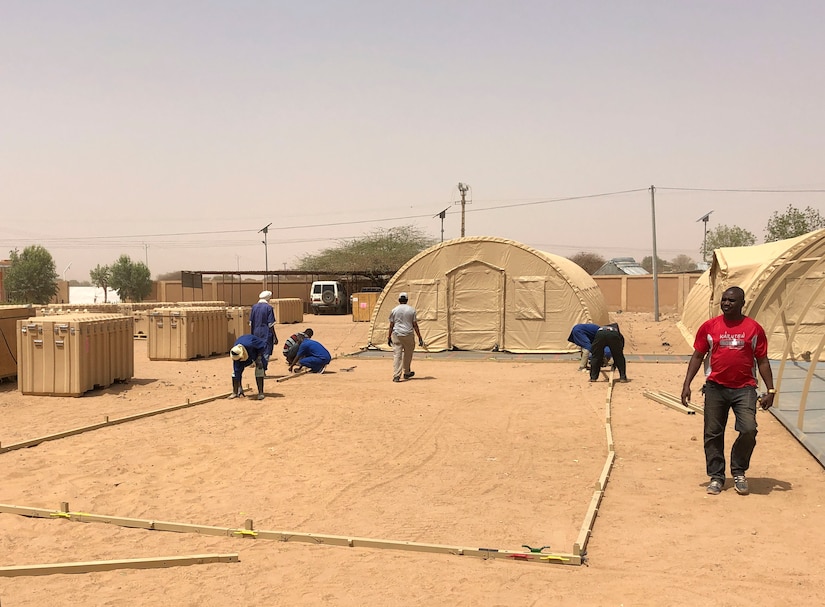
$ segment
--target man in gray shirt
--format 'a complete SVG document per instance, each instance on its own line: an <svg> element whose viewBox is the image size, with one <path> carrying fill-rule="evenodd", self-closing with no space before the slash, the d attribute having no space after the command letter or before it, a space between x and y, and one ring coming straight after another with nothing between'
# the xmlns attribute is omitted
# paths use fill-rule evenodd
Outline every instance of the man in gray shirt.
<svg viewBox="0 0 825 607"><path fill-rule="evenodd" d="M424 348L424 344L417 321L415 308L407 304L408 298L406 291L399 294L399 305L392 309L389 319L388 345L393 348L393 382L401 382L402 370L404 379L411 379L415 374L410 368L415 346L414 333L418 338L418 345Z"/></svg>

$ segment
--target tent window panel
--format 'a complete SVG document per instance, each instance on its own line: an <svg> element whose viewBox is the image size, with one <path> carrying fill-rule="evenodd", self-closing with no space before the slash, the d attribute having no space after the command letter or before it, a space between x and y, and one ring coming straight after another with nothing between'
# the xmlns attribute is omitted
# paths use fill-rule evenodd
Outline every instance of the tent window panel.
<svg viewBox="0 0 825 607"><path fill-rule="evenodd" d="M438 319L438 282L429 282L425 283L411 283L410 287L410 291L417 291L414 301L415 301L416 314L417 320L421 320L434 321ZM410 292L410 298L414 297Z"/></svg>
<svg viewBox="0 0 825 607"><path fill-rule="evenodd" d="M820 281L823 280L823 276L811 276L803 280L803 284L798 287L793 298L793 303L786 308L786 318L789 325L796 324L799 310L808 302L814 294L819 285ZM825 301L820 292L820 296L817 301L812 302L801 323L803 325L815 325L820 326L825 324ZM798 284L800 279L791 279L786 282L786 291L784 301L789 301L789 292L793 290Z"/></svg>
<svg viewBox="0 0 825 607"><path fill-rule="evenodd" d="M544 320L546 315L545 294L545 282L544 278L537 279L529 278L514 278L514 308L516 320Z"/></svg>

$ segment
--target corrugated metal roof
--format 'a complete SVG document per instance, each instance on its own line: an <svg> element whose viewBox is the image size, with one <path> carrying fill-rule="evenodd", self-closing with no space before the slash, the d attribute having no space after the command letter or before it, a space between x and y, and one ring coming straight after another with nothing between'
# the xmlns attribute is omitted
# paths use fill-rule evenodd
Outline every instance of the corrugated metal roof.
<svg viewBox="0 0 825 607"><path fill-rule="evenodd" d="M645 275L650 273L631 257L618 257L612 259L607 262L600 268L593 273L593 275Z"/></svg>

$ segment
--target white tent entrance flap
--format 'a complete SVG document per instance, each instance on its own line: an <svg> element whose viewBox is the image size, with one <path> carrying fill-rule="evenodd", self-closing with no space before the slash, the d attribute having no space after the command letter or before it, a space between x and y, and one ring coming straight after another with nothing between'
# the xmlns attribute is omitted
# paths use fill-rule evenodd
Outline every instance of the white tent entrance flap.
<svg viewBox="0 0 825 607"><path fill-rule="evenodd" d="M448 309L450 348L462 350L498 350L501 342L502 320L503 311L502 298L504 279L504 270L479 261L474 261L448 272L448 284L450 305Z"/></svg>

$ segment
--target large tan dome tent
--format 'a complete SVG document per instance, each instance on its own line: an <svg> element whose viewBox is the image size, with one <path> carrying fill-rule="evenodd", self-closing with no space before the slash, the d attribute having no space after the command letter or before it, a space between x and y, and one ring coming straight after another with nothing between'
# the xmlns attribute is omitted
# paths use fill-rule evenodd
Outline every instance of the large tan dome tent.
<svg viewBox="0 0 825 607"><path fill-rule="evenodd" d="M392 277L375 305L370 326L370 343L374 348L387 349L388 317L401 292L408 293L410 304L416 308L418 322L428 349L434 351L454 349L527 353L575 351L577 347L567 341L572 325L589 322L603 324L608 322L607 304L595 281L578 265L565 258L537 250L515 241L492 237L465 237L447 241L423 251L408 262Z"/></svg>
<svg viewBox="0 0 825 607"><path fill-rule="evenodd" d="M765 328L769 343L769 358L782 359L789 342L788 357L792 359L805 359L819 351L821 360L825 360L821 343L825 334L825 228L794 238L748 247L716 248L710 269L697 281L688 296L679 326L686 340L692 345L696 331L705 320L720 313L721 294L729 287L740 286L745 292L745 314L755 319Z"/></svg>

